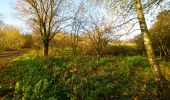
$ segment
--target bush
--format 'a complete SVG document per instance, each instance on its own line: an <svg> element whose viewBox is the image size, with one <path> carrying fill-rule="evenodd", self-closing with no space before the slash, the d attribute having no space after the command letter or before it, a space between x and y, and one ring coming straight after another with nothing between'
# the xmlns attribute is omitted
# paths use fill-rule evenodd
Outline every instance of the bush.
<svg viewBox="0 0 170 100"><path fill-rule="evenodd" d="M114 56L122 55L127 56L131 56L138 55L138 51L133 47L127 46L111 46L107 47L107 48L103 54L103 55Z"/></svg>

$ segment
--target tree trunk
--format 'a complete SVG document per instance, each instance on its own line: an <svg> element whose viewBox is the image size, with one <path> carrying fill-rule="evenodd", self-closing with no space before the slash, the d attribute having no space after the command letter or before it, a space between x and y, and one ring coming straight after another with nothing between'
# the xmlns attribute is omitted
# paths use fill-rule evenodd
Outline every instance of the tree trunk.
<svg viewBox="0 0 170 100"><path fill-rule="evenodd" d="M48 56L49 46L49 40L47 39L43 41L44 45L44 56Z"/></svg>
<svg viewBox="0 0 170 100"><path fill-rule="evenodd" d="M157 88L158 98L160 99L163 89L163 87L167 87L167 86L164 80L165 80L161 74L160 66L159 65L156 60L153 49L149 35L149 33L146 23L145 18L143 12L142 3L141 5L141 0L134 0L134 4L135 4L136 11L140 26L142 34L143 34L143 38L146 52L148 57L149 63L150 61L152 71L154 75L154 78L157 84Z"/></svg>
<svg viewBox="0 0 170 100"><path fill-rule="evenodd" d="M169 56L167 51L163 43L162 44L162 39L161 41L160 37L158 37L160 45L161 45L161 48L165 56L165 60L167 61L168 60L168 56Z"/></svg>
<svg viewBox="0 0 170 100"><path fill-rule="evenodd" d="M99 64L100 56L101 55L97 54L96 66L97 67L99 67Z"/></svg>

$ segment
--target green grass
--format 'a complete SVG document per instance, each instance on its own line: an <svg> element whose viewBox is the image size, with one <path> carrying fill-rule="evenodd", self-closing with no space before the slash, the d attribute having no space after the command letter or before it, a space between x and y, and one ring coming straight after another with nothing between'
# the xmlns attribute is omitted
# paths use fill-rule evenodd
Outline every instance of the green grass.
<svg viewBox="0 0 170 100"><path fill-rule="evenodd" d="M153 79L149 63L146 58L139 56L129 56L121 57L123 56L109 57L105 57L101 59L99 63L100 65L96 70L95 65L95 59L92 57L86 56L88 57L77 57L76 62L73 62L73 59L67 59L51 57L47 58L42 57L28 54L17 58L12 61L8 68L2 69L0 71L0 95L2 95L4 99L12 99L17 100L21 99L28 100L35 100L39 99L46 100L80 100L113 100L117 99L126 100L131 100L136 98L144 100L152 99L156 98L156 92L155 83ZM164 62L163 64L170 64Z"/></svg>
<svg viewBox="0 0 170 100"><path fill-rule="evenodd" d="M54 76L50 75L50 73L48 73L47 67L50 67L49 63L53 64L52 60L48 60L44 58L41 58L37 56L27 55L22 56L24 57L20 57L14 60L11 64L8 69L2 69L0 72L1 73L0 76L2 79L1 78L0 83L3 87L7 84L14 89L12 97L13 98L17 100L22 98L23 99L39 99L44 98L42 99L53 98L62 99L64 100L68 98L64 98L62 97L67 97L66 94L65 90L60 89L61 93L60 94L60 95L57 94L58 88L61 88L63 83L61 81L61 83L56 80L55 80ZM1 94L3 95L7 95L3 98L9 98L9 95L7 94ZM3 88L0 89L3 90Z"/></svg>

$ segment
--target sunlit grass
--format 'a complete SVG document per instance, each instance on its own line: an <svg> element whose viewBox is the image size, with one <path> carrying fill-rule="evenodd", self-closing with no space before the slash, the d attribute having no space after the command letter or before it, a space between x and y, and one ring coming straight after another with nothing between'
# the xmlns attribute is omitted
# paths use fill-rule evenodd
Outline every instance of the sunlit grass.
<svg viewBox="0 0 170 100"><path fill-rule="evenodd" d="M59 98L64 100L69 98L73 99L75 98L83 100L92 99L100 99L98 98L107 99L127 99L140 98L147 99L156 98L156 92L155 84L150 67L149 63L145 57L137 56L123 56L109 57L105 57L100 60L100 65L96 70L95 65L95 60L91 57L78 57L76 64L73 61L73 59L69 59L50 57L46 58L38 56L34 54L27 54L12 60L12 62L8 68L0 70L0 87L1 85L0 91L7 91L5 92L0 92L5 98L12 98L17 100L22 98L23 99L37 99L44 98L48 99L52 98L55 99L59 99ZM164 65L169 63L162 62Z"/></svg>

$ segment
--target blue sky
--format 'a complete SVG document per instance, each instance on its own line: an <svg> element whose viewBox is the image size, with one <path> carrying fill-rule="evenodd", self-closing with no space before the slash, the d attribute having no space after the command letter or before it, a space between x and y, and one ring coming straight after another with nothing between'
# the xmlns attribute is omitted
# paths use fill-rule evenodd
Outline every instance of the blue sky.
<svg viewBox="0 0 170 100"><path fill-rule="evenodd" d="M17 0L1 0L0 3L0 13L2 16L1 15L0 19L4 21L4 23L9 25L13 25L22 29L22 31L25 31L26 27L25 22L24 21L19 19L19 17L18 19L15 12L17 11L14 10L15 4Z"/></svg>
<svg viewBox="0 0 170 100"><path fill-rule="evenodd" d="M22 33L24 33L28 31L29 29L26 25L24 21L18 18L17 17L16 12L14 8L17 0L1 0L0 3L0 14L2 14L2 18L1 16L0 19L4 21L5 24L12 25L18 27L22 30Z"/></svg>
<svg viewBox="0 0 170 100"><path fill-rule="evenodd" d="M27 27L25 22L23 21L25 20L22 20L18 18L17 19L16 11L14 9L15 5L17 0L1 0L0 3L0 14L3 16L0 16L0 19L4 21L4 23L9 24L7 25L12 25L18 27L22 30L22 33L28 32L29 31L29 27ZM150 28L151 24L150 20L154 18L151 18L151 16L145 16L147 17L146 20L147 18L147 23ZM76 1L78 0L74 0ZM168 1L170 0L166 0ZM140 33L139 31L138 33Z"/></svg>

